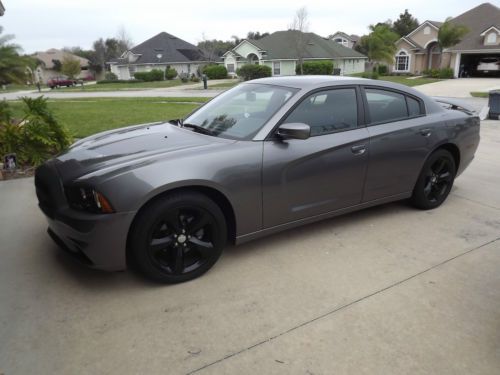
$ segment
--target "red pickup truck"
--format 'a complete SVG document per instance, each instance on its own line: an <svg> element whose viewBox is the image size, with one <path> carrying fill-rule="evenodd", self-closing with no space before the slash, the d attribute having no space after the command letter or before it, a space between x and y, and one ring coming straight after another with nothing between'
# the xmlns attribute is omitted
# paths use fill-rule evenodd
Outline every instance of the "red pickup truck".
<svg viewBox="0 0 500 375"><path fill-rule="evenodd" d="M56 77L49 80L48 79L47 86L52 89L65 86L68 87L76 85L77 81L76 80L63 77Z"/></svg>

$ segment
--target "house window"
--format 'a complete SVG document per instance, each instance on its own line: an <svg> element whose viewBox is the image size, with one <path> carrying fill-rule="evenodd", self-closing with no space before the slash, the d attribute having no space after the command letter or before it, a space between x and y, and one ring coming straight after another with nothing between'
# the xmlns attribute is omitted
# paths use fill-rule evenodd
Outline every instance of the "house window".
<svg viewBox="0 0 500 375"><path fill-rule="evenodd" d="M334 41L344 46L348 46L348 42L347 39L343 38L338 38L334 39Z"/></svg>
<svg viewBox="0 0 500 375"><path fill-rule="evenodd" d="M227 64L227 69L228 73L234 73L234 64Z"/></svg>
<svg viewBox="0 0 500 375"><path fill-rule="evenodd" d="M428 26L427 25L424 29L424 33L425 35L429 35L431 31L430 27Z"/></svg>
<svg viewBox="0 0 500 375"><path fill-rule="evenodd" d="M395 59L395 71L408 71L409 69L409 56L406 52L402 51L400 52L399 52Z"/></svg>
<svg viewBox="0 0 500 375"><path fill-rule="evenodd" d="M273 62L273 75L279 75L281 74L280 70L281 66L281 64L278 60L278 62Z"/></svg>
<svg viewBox="0 0 500 375"><path fill-rule="evenodd" d="M491 32L487 37L486 39L486 43L489 44L496 44L497 40L497 34L495 32Z"/></svg>

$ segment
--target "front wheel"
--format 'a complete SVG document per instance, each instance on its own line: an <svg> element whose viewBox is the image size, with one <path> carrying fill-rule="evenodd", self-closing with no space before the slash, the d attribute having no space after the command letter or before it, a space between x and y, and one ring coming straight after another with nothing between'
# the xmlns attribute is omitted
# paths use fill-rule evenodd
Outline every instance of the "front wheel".
<svg viewBox="0 0 500 375"><path fill-rule="evenodd" d="M440 149L430 155L425 163L414 188L413 194L411 198L413 205L420 209L426 210L435 208L441 205L447 197L452 187L456 173L456 167L454 158L448 150Z"/></svg>
<svg viewBox="0 0 500 375"><path fill-rule="evenodd" d="M170 195L154 201L141 211L136 219L131 234L129 251L133 261L141 273L157 281L167 283L177 283L187 281L202 275L214 265L220 256L226 241L227 233L225 217L220 208L210 198L198 193L190 192Z"/></svg>

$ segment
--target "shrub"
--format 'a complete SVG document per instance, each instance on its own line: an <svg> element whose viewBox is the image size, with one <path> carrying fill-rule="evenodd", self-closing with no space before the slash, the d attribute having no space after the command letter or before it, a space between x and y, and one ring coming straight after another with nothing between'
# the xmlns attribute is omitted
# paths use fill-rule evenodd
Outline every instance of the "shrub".
<svg viewBox="0 0 500 375"><path fill-rule="evenodd" d="M24 117L18 121L14 120L8 104L5 101L0 107L0 154L16 153L19 165L39 165L52 156L62 151L69 146L71 139L66 128L58 122L48 107L46 99L41 96L34 99L26 97L22 98Z"/></svg>
<svg viewBox="0 0 500 375"><path fill-rule="evenodd" d="M272 72L271 67L264 65L246 64L242 66L237 70L237 75L241 77L246 81L255 79L260 78L270 77Z"/></svg>
<svg viewBox="0 0 500 375"><path fill-rule="evenodd" d="M200 78L198 77L193 73L191 76L190 81L193 82L197 83L200 82Z"/></svg>
<svg viewBox="0 0 500 375"><path fill-rule="evenodd" d="M167 67L165 71L165 77L167 80L171 80L175 78L178 74L178 72L173 68Z"/></svg>
<svg viewBox="0 0 500 375"><path fill-rule="evenodd" d="M377 70L378 74L381 75L387 75L388 71L388 67L385 65L378 65Z"/></svg>
<svg viewBox="0 0 500 375"><path fill-rule="evenodd" d="M450 68L443 68L439 70L438 78L443 79L448 79L453 78L453 70Z"/></svg>
<svg viewBox="0 0 500 375"><path fill-rule="evenodd" d="M110 81L114 81L118 80L118 76L115 73L111 72L107 72L105 75L105 80Z"/></svg>
<svg viewBox="0 0 500 375"><path fill-rule="evenodd" d="M145 81L145 82L160 81L164 80L164 74L163 70L158 69L154 69L148 72L137 72L133 75L135 79Z"/></svg>
<svg viewBox="0 0 500 375"><path fill-rule="evenodd" d="M209 79L223 79L227 77L227 69L222 65L217 65L211 64L213 65L208 65L203 68L203 74L206 74Z"/></svg>
<svg viewBox="0 0 500 375"><path fill-rule="evenodd" d="M307 61L302 64L303 70L304 75L329 75L333 74L333 61ZM300 65L297 65L296 70L296 74L299 75L300 73Z"/></svg>

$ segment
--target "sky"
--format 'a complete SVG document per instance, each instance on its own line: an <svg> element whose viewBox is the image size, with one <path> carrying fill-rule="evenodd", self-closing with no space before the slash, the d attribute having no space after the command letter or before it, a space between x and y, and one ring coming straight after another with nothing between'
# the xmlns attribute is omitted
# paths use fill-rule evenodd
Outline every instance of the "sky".
<svg viewBox="0 0 500 375"><path fill-rule="evenodd" d="M305 5L309 14L309 30L323 36L327 36L339 30L351 34L365 35L368 25L390 19L395 20L406 9L421 22L428 20L442 21L450 16L456 16L480 4L479 0L442 0L386 1L364 0L331 1L323 0L247 0L239 1L205 0L201 1L135 0L1 0L7 11L0 21L5 33L15 35L15 41L27 53L56 48L79 46L85 49L90 48L95 39L116 36L120 28L124 28L134 44L138 44L162 31L167 32L194 44L205 39L216 39L229 40L233 34L244 38L248 31L270 32L287 29L297 9ZM500 6L500 1L492 0L493 5Z"/></svg>

